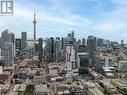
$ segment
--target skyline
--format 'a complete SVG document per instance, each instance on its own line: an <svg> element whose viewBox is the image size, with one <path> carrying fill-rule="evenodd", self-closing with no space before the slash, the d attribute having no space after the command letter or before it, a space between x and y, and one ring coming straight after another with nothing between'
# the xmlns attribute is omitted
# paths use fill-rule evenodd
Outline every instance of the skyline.
<svg viewBox="0 0 127 95"><path fill-rule="evenodd" d="M1 32L6 29L7 29L11 32L15 33L16 37L20 37L22 31L24 31L28 33L28 38L32 39L33 35L33 22L32 24L34 10L36 11L37 17L37 38L42 37L44 38L53 36L58 37L56 36L64 37L71 31L75 31L75 34L77 38L87 38L88 35L93 35L101 38L113 40L117 41L124 40L126 43L127 41L127 5L127 0L123 0L121 3L121 0L108 0L104 1L100 0L79 0L78 2L75 0L48 0L38 1L30 0L24 1L26 0L17 1L19 0L14 0L14 15L12 16L0 16L0 22L1 20L0 27L0 32Z"/></svg>

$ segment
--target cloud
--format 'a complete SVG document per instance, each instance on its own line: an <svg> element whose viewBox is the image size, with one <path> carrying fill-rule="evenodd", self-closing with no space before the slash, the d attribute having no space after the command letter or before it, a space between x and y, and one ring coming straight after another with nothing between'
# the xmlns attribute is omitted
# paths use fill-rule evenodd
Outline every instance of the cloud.
<svg viewBox="0 0 127 95"><path fill-rule="evenodd" d="M99 32L116 32L123 31L122 27L123 29L127 24L123 23L118 23L114 21L106 21L104 22L98 23L98 24L94 26L95 30Z"/></svg>
<svg viewBox="0 0 127 95"><path fill-rule="evenodd" d="M121 6L126 5L127 5L127 0L112 0L112 2L118 5L123 5Z"/></svg>
<svg viewBox="0 0 127 95"><path fill-rule="evenodd" d="M15 11L14 15L16 19L17 18L21 18L25 19L23 18L27 19L31 19L33 15L32 16L33 12L30 11L25 9L20 8L16 8Z"/></svg>
<svg viewBox="0 0 127 95"><path fill-rule="evenodd" d="M53 14L48 11L48 8L47 11L42 10L42 11L37 10L36 12L37 16L37 18L40 22L43 21L48 22L61 24L62 26L62 24L66 25L73 26L77 27L91 24L91 23L90 19L74 14L66 10L63 10L62 8L62 12L58 13L60 12L56 12L56 14ZM19 7L21 6L17 6L15 10L15 14L14 16L15 18L19 18L23 19L32 20L33 16L33 11L30 10L30 9ZM56 15L57 14L59 15Z"/></svg>
<svg viewBox="0 0 127 95"><path fill-rule="evenodd" d="M40 35L46 36L51 34L46 32L51 32L53 31L52 35L59 33L57 32L64 33L61 35L63 35L69 31L74 30L78 36L85 37L83 36L94 34L102 34L102 36L114 35L114 34L118 35L122 32L126 32L127 28L126 29L127 23L126 25L127 19L127 7L123 4L127 4L127 0L111 0L115 7L108 6L109 4L112 5L111 2L107 2L110 0L103 1L97 0L78 0L80 1L74 0L49 0L35 1L31 0L27 1L23 0L22 1L16 1L15 12L13 18L12 16L10 20L10 17L4 17L5 19L0 18L2 25L6 25L6 29L7 28L11 29L17 32L18 31L22 31L26 30L29 34L33 34L30 32L33 31L32 23L33 17L33 12L34 8L35 8L37 16L37 29L38 33L42 33ZM109 10L107 11L104 10Z"/></svg>

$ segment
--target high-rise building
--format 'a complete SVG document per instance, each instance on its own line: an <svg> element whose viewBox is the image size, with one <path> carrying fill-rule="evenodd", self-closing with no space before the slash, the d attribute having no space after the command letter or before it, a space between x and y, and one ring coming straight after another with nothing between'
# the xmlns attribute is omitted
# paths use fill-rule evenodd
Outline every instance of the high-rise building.
<svg viewBox="0 0 127 95"><path fill-rule="evenodd" d="M52 37L50 37L50 57L51 61L55 61L55 49L54 38Z"/></svg>
<svg viewBox="0 0 127 95"><path fill-rule="evenodd" d="M76 40L75 46L76 52L79 52L79 47L81 44L81 40L79 38L77 42Z"/></svg>
<svg viewBox="0 0 127 95"><path fill-rule="evenodd" d="M19 38L20 39L15 39L15 45L16 51L21 51L21 39Z"/></svg>
<svg viewBox="0 0 127 95"><path fill-rule="evenodd" d="M72 69L76 69L77 67L76 58L76 54L75 56L76 52L75 54L75 49L72 49L70 59L71 67Z"/></svg>
<svg viewBox="0 0 127 95"><path fill-rule="evenodd" d="M109 48L110 46L110 41L108 40L103 40L103 46Z"/></svg>
<svg viewBox="0 0 127 95"><path fill-rule="evenodd" d="M103 42L104 40L100 38L98 38L97 41L97 47L102 47L103 46Z"/></svg>
<svg viewBox="0 0 127 95"><path fill-rule="evenodd" d="M21 39L22 45L22 50L26 48L27 46L27 32L22 32L21 35L22 35Z"/></svg>
<svg viewBox="0 0 127 95"><path fill-rule="evenodd" d="M61 50L64 50L64 38L61 38Z"/></svg>
<svg viewBox="0 0 127 95"><path fill-rule="evenodd" d="M34 48L34 53L33 51L34 54L32 55L37 56L38 54L39 44L37 43L35 43L34 46L33 50Z"/></svg>
<svg viewBox="0 0 127 95"><path fill-rule="evenodd" d="M8 43L12 43L13 45L14 49L13 53L14 51L14 57L16 55L15 46L15 34L13 33L8 33Z"/></svg>
<svg viewBox="0 0 127 95"><path fill-rule="evenodd" d="M124 48L124 40L121 40L121 48Z"/></svg>
<svg viewBox="0 0 127 95"><path fill-rule="evenodd" d="M5 42L4 48L3 51L4 61L4 65L5 67L10 66L12 66L14 63L14 47L13 43L11 43Z"/></svg>
<svg viewBox="0 0 127 95"><path fill-rule="evenodd" d="M61 50L60 45L60 38L57 37L55 41L55 57L56 61L59 61L61 57L60 56L61 51L59 50Z"/></svg>
<svg viewBox="0 0 127 95"><path fill-rule="evenodd" d="M15 44L15 34L13 33L8 33L8 42Z"/></svg>
<svg viewBox="0 0 127 95"><path fill-rule="evenodd" d="M65 52L66 54L66 58L67 68L68 70L72 70L72 69L76 68L76 60L75 62L76 58L77 48L76 38L74 38L74 33L72 30L72 32L68 34L66 48Z"/></svg>
<svg viewBox="0 0 127 95"><path fill-rule="evenodd" d="M45 51L44 51L46 59L45 57L45 59L49 62L54 62L55 60L55 42L53 37L49 37L51 38L47 38L45 41Z"/></svg>
<svg viewBox="0 0 127 95"><path fill-rule="evenodd" d="M89 57L87 53L88 52L79 52L81 53L77 53L77 65L79 70L79 74L88 74L89 72Z"/></svg>
<svg viewBox="0 0 127 95"><path fill-rule="evenodd" d="M15 37L13 33L8 33L8 32L7 28L6 30L2 32L1 37L1 56L5 57L4 58L3 62L4 60L4 66L12 66L14 62L15 52Z"/></svg>
<svg viewBox="0 0 127 95"><path fill-rule="evenodd" d="M87 45L85 44L86 42L86 41L83 37L82 41L82 45Z"/></svg>
<svg viewBox="0 0 127 95"><path fill-rule="evenodd" d="M68 33L68 38L71 38L72 36L72 34L70 33Z"/></svg>
<svg viewBox="0 0 127 95"><path fill-rule="evenodd" d="M74 31L72 31L71 35L74 39Z"/></svg>
<svg viewBox="0 0 127 95"><path fill-rule="evenodd" d="M42 46L43 40L42 38L39 38L38 51L39 51L38 55L39 53L38 58L38 59L41 64L42 61L42 56L43 58L42 54L43 56L43 50Z"/></svg>
<svg viewBox="0 0 127 95"><path fill-rule="evenodd" d="M71 57L71 53L75 50L72 50L75 48L71 45L67 45L66 48L66 65L68 70L72 70L72 66L71 59L72 61Z"/></svg>
<svg viewBox="0 0 127 95"><path fill-rule="evenodd" d="M87 43L88 47L88 51L89 57L91 60L91 64L95 64L96 50L96 37L92 36L88 36Z"/></svg>
<svg viewBox="0 0 127 95"><path fill-rule="evenodd" d="M8 42L9 38L8 40L8 30L7 29L5 30L1 33L1 47L3 50L5 42Z"/></svg>
<svg viewBox="0 0 127 95"><path fill-rule="evenodd" d="M73 69L77 69L76 57L75 53L76 55L75 51L76 52L73 46L71 45L67 45L66 48L66 66L68 71L72 71Z"/></svg>

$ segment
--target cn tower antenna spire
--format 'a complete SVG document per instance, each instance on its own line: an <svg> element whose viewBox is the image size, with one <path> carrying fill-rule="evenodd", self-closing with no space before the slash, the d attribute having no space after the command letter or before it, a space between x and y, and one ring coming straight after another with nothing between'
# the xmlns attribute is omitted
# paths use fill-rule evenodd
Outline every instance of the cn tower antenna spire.
<svg viewBox="0 0 127 95"><path fill-rule="evenodd" d="M34 9L34 19L33 20L34 30L33 43L34 45L36 42L36 22L37 24L36 18L36 14Z"/></svg>

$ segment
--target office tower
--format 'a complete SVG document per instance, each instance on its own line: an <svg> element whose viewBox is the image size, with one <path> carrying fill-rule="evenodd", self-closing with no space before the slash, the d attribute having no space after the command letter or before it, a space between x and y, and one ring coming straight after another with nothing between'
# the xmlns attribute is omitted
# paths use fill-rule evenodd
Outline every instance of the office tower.
<svg viewBox="0 0 127 95"><path fill-rule="evenodd" d="M34 52L34 56L38 56L38 52L39 46L38 45L40 44L36 43L35 42L34 46L33 50L34 48L33 54Z"/></svg>
<svg viewBox="0 0 127 95"><path fill-rule="evenodd" d="M56 37L56 40L60 40L60 37Z"/></svg>
<svg viewBox="0 0 127 95"><path fill-rule="evenodd" d="M5 42L8 42L8 30L7 29L5 30L1 33L1 47L3 50Z"/></svg>
<svg viewBox="0 0 127 95"><path fill-rule="evenodd" d="M34 18L33 22L34 28L34 33L33 42L33 46L36 42L36 25L37 21L36 20L36 15L34 11Z"/></svg>
<svg viewBox="0 0 127 95"><path fill-rule="evenodd" d="M72 33L68 33L68 38L74 38L74 31L70 32Z"/></svg>
<svg viewBox="0 0 127 95"><path fill-rule="evenodd" d="M74 37L74 31L72 31L71 36L73 39Z"/></svg>
<svg viewBox="0 0 127 95"><path fill-rule="evenodd" d="M54 38L52 37L50 37L50 56L51 62L55 61L55 51Z"/></svg>
<svg viewBox="0 0 127 95"><path fill-rule="evenodd" d="M46 59L45 57L45 59L49 62L54 62L55 60L55 45L54 38L52 37L48 38L45 40L45 51L44 51Z"/></svg>
<svg viewBox="0 0 127 95"><path fill-rule="evenodd" d="M68 39L66 36L65 38L61 38L61 50L65 50L66 48L66 46L68 42L67 43Z"/></svg>
<svg viewBox="0 0 127 95"><path fill-rule="evenodd" d="M76 52L73 46L71 45L67 45L66 48L66 66L68 71L72 71L72 70L77 68L76 57L75 53L76 55Z"/></svg>
<svg viewBox="0 0 127 95"><path fill-rule="evenodd" d="M72 70L71 57L71 55L74 50L72 49L74 49L73 45L67 45L66 48L66 65L68 70Z"/></svg>
<svg viewBox="0 0 127 95"><path fill-rule="evenodd" d="M65 56L66 58L65 53L67 43L67 39L65 38L61 38L61 52L60 50L61 54L60 52L61 57L61 61L65 61Z"/></svg>
<svg viewBox="0 0 127 95"><path fill-rule="evenodd" d="M67 40L65 53L66 57L67 69L69 70L73 70L71 69L75 68L76 64L75 60L76 58L77 49L76 38L74 38L74 33L72 30L72 32L68 34ZM73 61L72 59L73 57Z"/></svg>
<svg viewBox="0 0 127 95"><path fill-rule="evenodd" d="M48 38L46 38L45 43L44 55L47 62L51 61L50 60L50 39Z"/></svg>
<svg viewBox="0 0 127 95"><path fill-rule="evenodd" d="M71 38L72 36L72 34L70 33L68 33L68 38Z"/></svg>
<svg viewBox="0 0 127 95"><path fill-rule="evenodd" d="M85 42L86 44L85 40L86 41L83 37L82 41L82 45L86 45Z"/></svg>
<svg viewBox="0 0 127 95"><path fill-rule="evenodd" d="M22 32L21 34L22 38L21 36L22 48L22 52L24 48L25 49L27 46L27 32Z"/></svg>
<svg viewBox="0 0 127 95"><path fill-rule="evenodd" d="M14 49L13 53L14 51L14 58L16 53L15 48L15 34L13 33L8 33L8 42L13 44Z"/></svg>
<svg viewBox="0 0 127 95"><path fill-rule="evenodd" d="M57 37L55 41L55 55L56 61L59 61L61 57L60 56L60 51L61 53L60 49L61 51L60 44L60 38Z"/></svg>
<svg viewBox="0 0 127 95"><path fill-rule="evenodd" d="M15 52L15 47L14 46L15 42L14 44L15 41L14 40L15 38L13 33L8 33L8 32L7 28L6 30L2 32L1 37L1 54L4 58L4 62L5 66L12 66L14 62Z"/></svg>
<svg viewBox="0 0 127 95"><path fill-rule="evenodd" d="M87 42L88 48L88 53L91 60L91 65L94 64L95 64L96 50L96 37L92 36L88 36Z"/></svg>
<svg viewBox="0 0 127 95"><path fill-rule="evenodd" d="M13 33L8 33L8 39L9 41L8 42L15 44L15 34Z"/></svg>
<svg viewBox="0 0 127 95"><path fill-rule="evenodd" d="M88 52L80 52L82 53L77 53L77 65L79 70L79 74L88 74L89 72L89 57L87 53Z"/></svg>
<svg viewBox="0 0 127 95"><path fill-rule="evenodd" d="M97 41L97 47L102 47L103 45L104 40L100 38L98 38Z"/></svg>
<svg viewBox="0 0 127 95"><path fill-rule="evenodd" d="M103 40L103 46L108 48L109 46L110 48L110 41L108 40Z"/></svg>
<svg viewBox="0 0 127 95"><path fill-rule="evenodd" d="M123 50L124 46L124 40L121 40L121 47Z"/></svg>
<svg viewBox="0 0 127 95"><path fill-rule="evenodd" d="M71 37L68 37L67 40L67 44L69 45L73 45L74 46L76 42L76 39Z"/></svg>
<svg viewBox="0 0 127 95"><path fill-rule="evenodd" d="M38 51L39 51L38 55L38 59L41 64L42 61L43 49L42 47L43 39L41 38L39 38Z"/></svg>
<svg viewBox="0 0 127 95"><path fill-rule="evenodd" d="M82 40L78 39L77 44L80 45L81 45L81 41Z"/></svg>
<svg viewBox="0 0 127 95"><path fill-rule="evenodd" d="M76 40L75 46L76 52L79 52L79 47L81 44L81 40L79 38L77 42Z"/></svg>
<svg viewBox="0 0 127 95"><path fill-rule="evenodd" d="M64 50L64 38L61 38L61 50Z"/></svg>
<svg viewBox="0 0 127 95"><path fill-rule="evenodd" d="M16 51L21 51L21 39L15 39L15 45Z"/></svg>
<svg viewBox="0 0 127 95"><path fill-rule="evenodd" d="M71 67L72 69L76 69L77 67L76 58L76 54L75 56L76 52L75 54L75 49L72 49L70 59Z"/></svg>
<svg viewBox="0 0 127 95"><path fill-rule="evenodd" d="M14 63L14 47L13 43L11 43L5 42L4 48L3 51L4 61L4 65L5 67L10 66L12 66Z"/></svg>

